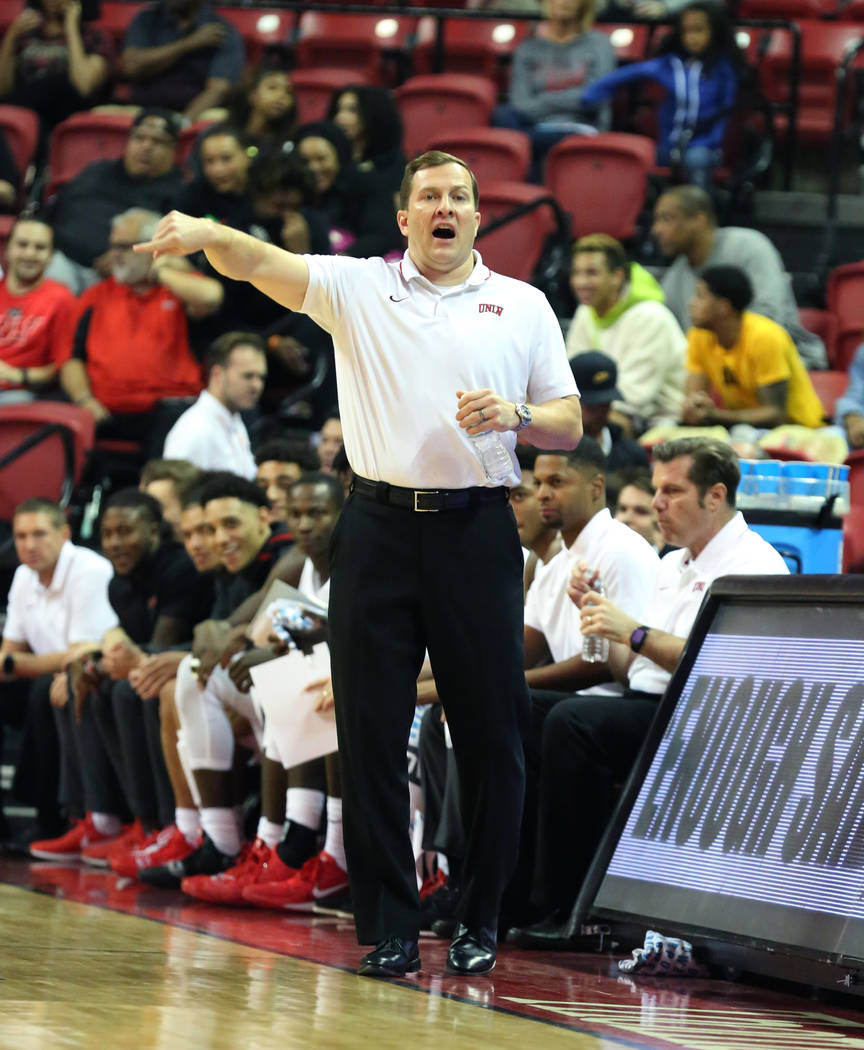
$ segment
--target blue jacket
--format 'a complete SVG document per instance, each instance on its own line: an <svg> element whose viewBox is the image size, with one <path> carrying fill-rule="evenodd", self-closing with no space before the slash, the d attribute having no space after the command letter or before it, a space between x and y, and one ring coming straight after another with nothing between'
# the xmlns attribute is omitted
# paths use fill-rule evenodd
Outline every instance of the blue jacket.
<svg viewBox="0 0 864 1050"><path fill-rule="evenodd" d="M659 106L659 124L658 153L665 158L675 147L698 146L719 149L722 145L728 118L728 112L734 104L737 92L737 79L731 64L724 59L718 59L707 73L699 60L683 61L678 55L665 55L655 59L624 66L598 79L584 91L581 102L586 105L594 105L612 95L620 85L639 79L647 78L655 81L665 89L665 95ZM682 139L682 132L691 134ZM725 112L723 118L714 119Z"/></svg>

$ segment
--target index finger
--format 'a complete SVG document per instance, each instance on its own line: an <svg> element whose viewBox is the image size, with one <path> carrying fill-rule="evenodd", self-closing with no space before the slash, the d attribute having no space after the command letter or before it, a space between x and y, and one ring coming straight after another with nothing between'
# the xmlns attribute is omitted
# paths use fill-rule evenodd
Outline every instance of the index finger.
<svg viewBox="0 0 864 1050"><path fill-rule="evenodd" d="M157 246L155 241L152 240L147 242L141 242L133 245L133 252L141 253L148 252L153 253L157 251Z"/></svg>

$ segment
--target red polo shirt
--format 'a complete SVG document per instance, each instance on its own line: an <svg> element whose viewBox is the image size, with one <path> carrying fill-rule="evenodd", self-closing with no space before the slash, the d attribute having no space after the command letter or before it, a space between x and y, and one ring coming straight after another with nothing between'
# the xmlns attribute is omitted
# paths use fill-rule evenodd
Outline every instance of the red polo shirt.
<svg viewBox="0 0 864 1050"><path fill-rule="evenodd" d="M50 279L44 279L37 287L23 295L14 295L9 291L6 278L0 279L0 360L17 368L32 368L45 366L63 360L68 327L76 308L75 298L66 287ZM0 384L6 390L13 385L5 382Z"/></svg>
<svg viewBox="0 0 864 1050"><path fill-rule="evenodd" d="M201 368L189 347L186 312L180 299L160 285L140 295L129 286L109 278L90 287L80 297L73 337L68 340L64 359L74 356L84 362L93 396L114 413L147 412L161 398L195 396L202 388Z"/></svg>

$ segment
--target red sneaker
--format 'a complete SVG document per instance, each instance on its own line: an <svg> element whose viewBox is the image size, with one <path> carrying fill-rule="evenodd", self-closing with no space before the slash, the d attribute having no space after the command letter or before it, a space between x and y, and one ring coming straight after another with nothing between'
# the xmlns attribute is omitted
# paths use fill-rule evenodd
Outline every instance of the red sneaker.
<svg viewBox="0 0 864 1050"><path fill-rule="evenodd" d="M89 812L84 818L76 822L70 830L58 838L47 840L41 840L31 843L29 848L31 855L39 859L56 860L68 860L80 857L83 850L104 842L115 842L120 835L104 835L97 830L92 820L92 816Z"/></svg>
<svg viewBox="0 0 864 1050"><path fill-rule="evenodd" d="M81 858L88 864L93 866L107 868L109 864L110 857L116 852L127 852L144 842L145 834L140 822L137 818L133 823L125 827L120 835L113 839L107 839L94 845L82 849Z"/></svg>
<svg viewBox="0 0 864 1050"><path fill-rule="evenodd" d="M309 859L293 877L283 881L248 886L243 895L244 899L259 906L311 912L316 902L342 891L348 886L347 872L343 870L329 854L323 851Z"/></svg>
<svg viewBox="0 0 864 1050"><path fill-rule="evenodd" d="M174 860L182 860L197 848L198 842L190 843L174 824L155 834L135 850L109 858L110 867L119 876L130 878L137 878L140 871L155 866L160 866Z"/></svg>
<svg viewBox="0 0 864 1050"><path fill-rule="evenodd" d="M184 893L203 901L222 904L243 904L243 889L258 882L271 855L271 848L259 837L255 842L244 846L234 866L219 874L187 876L181 880L181 888Z"/></svg>

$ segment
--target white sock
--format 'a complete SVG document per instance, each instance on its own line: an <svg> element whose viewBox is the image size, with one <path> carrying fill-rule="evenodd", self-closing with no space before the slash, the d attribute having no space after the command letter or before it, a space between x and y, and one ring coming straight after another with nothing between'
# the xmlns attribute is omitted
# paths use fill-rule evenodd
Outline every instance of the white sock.
<svg viewBox="0 0 864 1050"><path fill-rule="evenodd" d="M327 818L327 828L324 849L337 863L343 871L347 870L347 864L344 847L342 819L342 799L328 796L326 800Z"/></svg>
<svg viewBox="0 0 864 1050"><path fill-rule="evenodd" d="M197 809L179 807L175 809L175 823L178 829L190 844L194 842L196 838L199 826L199 813Z"/></svg>
<svg viewBox="0 0 864 1050"><path fill-rule="evenodd" d="M286 795L286 819L295 822L314 831L319 829L325 797L323 792L305 788L288 788Z"/></svg>
<svg viewBox="0 0 864 1050"><path fill-rule="evenodd" d="M222 853L229 856L236 856L240 849L240 837L236 818L233 808L202 808L200 815L200 822L202 830L209 836L218 850Z"/></svg>
<svg viewBox="0 0 864 1050"><path fill-rule="evenodd" d="M283 830L283 825L273 822L262 816L259 819L257 830L257 838L262 839L270 849L274 848L282 838Z"/></svg>
<svg viewBox="0 0 864 1050"><path fill-rule="evenodd" d="M90 817L95 828L100 834L108 836L117 835L122 831L122 824L118 817L114 815L98 812L92 812Z"/></svg>

